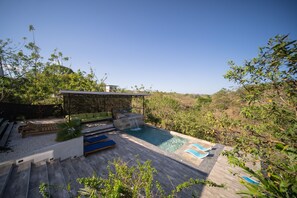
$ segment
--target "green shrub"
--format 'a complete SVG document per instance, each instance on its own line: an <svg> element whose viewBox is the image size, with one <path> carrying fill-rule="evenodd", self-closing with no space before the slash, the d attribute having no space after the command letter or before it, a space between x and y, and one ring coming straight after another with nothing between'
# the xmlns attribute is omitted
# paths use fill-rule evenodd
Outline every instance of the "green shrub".
<svg viewBox="0 0 297 198"><path fill-rule="evenodd" d="M154 175L158 173L155 168L151 166L151 161L147 161L142 164L139 160L136 160L137 164L136 166L128 166L128 164L119 159L113 161L108 167L108 178L101 178L95 176L91 177L77 179L78 182L84 186L84 187L80 189L79 194L85 197L89 197L93 198L100 197L144 197L165 197L172 198L174 197L183 190L191 187L197 184L202 184L215 187L223 187L223 185L219 185L215 183L208 180L192 179L192 178L185 182L176 186L168 195L166 195L159 182L154 180Z"/></svg>
<svg viewBox="0 0 297 198"><path fill-rule="evenodd" d="M154 180L154 177L157 172L155 168L151 165L151 161L147 161L141 164L139 160L136 160L137 164L136 166L128 166L128 164L124 162L120 159L117 159L112 162L113 163L109 162L108 169L108 174L107 178L98 177L95 175L91 176L93 177L79 178L76 181L84 186L78 191L78 197L94 198L101 197L111 197L115 198L124 197L130 197L134 198L139 197L149 197L172 198L177 197L177 194L195 185L200 184L207 185L213 187L224 187L224 185L220 185L208 180L193 179L191 178L187 181L175 186L173 190L167 194L165 192L159 182ZM47 185L42 182L39 186L39 191L43 198L51 197L49 189L61 190L60 186L52 185ZM72 193L70 184L69 183L65 189L66 190L74 197Z"/></svg>
<svg viewBox="0 0 297 198"><path fill-rule="evenodd" d="M70 116L71 120L75 119L79 119L81 122L85 122L94 121L107 118L111 117L111 113L109 112L99 112L97 113L85 113L77 114L73 114ZM65 118L68 119L69 119L69 115L66 115Z"/></svg>
<svg viewBox="0 0 297 198"><path fill-rule="evenodd" d="M67 122L58 124L58 126L59 130L57 134L56 141L64 141L75 138L81 136L81 123L79 119L74 119Z"/></svg>

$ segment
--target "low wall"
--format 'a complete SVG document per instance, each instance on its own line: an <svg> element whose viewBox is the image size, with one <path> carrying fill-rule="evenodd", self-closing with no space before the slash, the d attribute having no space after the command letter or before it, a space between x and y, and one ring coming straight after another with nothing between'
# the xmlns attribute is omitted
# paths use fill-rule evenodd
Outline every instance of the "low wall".
<svg viewBox="0 0 297 198"><path fill-rule="evenodd" d="M0 113L0 117L3 117L12 121L26 119L46 118L51 117L61 117L63 114L62 104L42 105L21 104L11 103L6 103L0 102L0 109L1 109Z"/></svg>
<svg viewBox="0 0 297 198"><path fill-rule="evenodd" d="M124 130L124 129L137 127L137 125L140 126L144 125L144 119L143 115L139 114L136 114L132 116L123 117L119 119L113 121L114 126L118 129L120 130Z"/></svg>
<svg viewBox="0 0 297 198"><path fill-rule="evenodd" d="M45 160L51 160L56 159L65 160L63 159L78 157L83 155L83 136L76 138L67 141L61 142L58 143L38 150L31 155L20 159L15 160L15 163L18 164L23 163L28 161L39 162Z"/></svg>

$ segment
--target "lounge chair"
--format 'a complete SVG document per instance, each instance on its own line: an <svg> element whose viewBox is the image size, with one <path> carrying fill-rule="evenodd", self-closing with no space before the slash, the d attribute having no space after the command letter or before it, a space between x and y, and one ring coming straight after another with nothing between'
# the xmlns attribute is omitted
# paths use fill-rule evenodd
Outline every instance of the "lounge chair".
<svg viewBox="0 0 297 198"><path fill-rule="evenodd" d="M84 155L86 156L92 153L102 150L109 148L114 147L116 143L112 140L108 140L108 141L99 142L97 143L84 146Z"/></svg>
<svg viewBox="0 0 297 198"><path fill-rule="evenodd" d="M259 182L254 180L254 179L251 178L246 176L242 176L243 179L247 182L251 184L259 185Z"/></svg>
<svg viewBox="0 0 297 198"><path fill-rule="evenodd" d="M209 155L209 153L206 153L202 154L198 152L195 150L191 149L187 149L187 150L184 151L188 153L189 153L198 158L201 159Z"/></svg>
<svg viewBox="0 0 297 198"><path fill-rule="evenodd" d="M108 138L107 136L103 135L95 137L86 137L84 138L84 142L88 144L93 144L99 142Z"/></svg>
<svg viewBox="0 0 297 198"><path fill-rule="evenodd" d="M205 151L209 151L213 148L210 148L212 147L206 148L201 145L197 143L193 144L190 145L193 146L202 151L207 152Z"/></svg>
<svg viewBox="0 0 297 198"><path fill-rule="evenodd" d="M40 135L54 133L58 132L59 130L57 123L43 124L39 124L30 122L26 122L26 124L18 128L19 134L20 132L23 138L30 135Z"/></svg>

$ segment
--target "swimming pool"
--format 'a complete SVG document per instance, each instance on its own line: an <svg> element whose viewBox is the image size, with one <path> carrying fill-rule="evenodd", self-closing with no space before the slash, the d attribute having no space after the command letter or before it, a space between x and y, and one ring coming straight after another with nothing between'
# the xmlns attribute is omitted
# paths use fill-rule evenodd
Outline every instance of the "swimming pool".
<svg viewBox="0 0 297 198"><path fill-rule="evenodd" d="M125 129L124 131L128 134L143 140L154 145L159 147L161 149L169 152L173 152L180 148L182 146L188 141L187 139L176 136L171 135L171 134L161 130L151 127L145 125L141 127L140 126L139 130L131 129Z"/></svg>

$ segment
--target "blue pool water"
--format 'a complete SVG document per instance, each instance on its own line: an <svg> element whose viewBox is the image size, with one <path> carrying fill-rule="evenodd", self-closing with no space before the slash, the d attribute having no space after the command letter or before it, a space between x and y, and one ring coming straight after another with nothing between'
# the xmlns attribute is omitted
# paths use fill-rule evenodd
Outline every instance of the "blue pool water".
<svg viewBox="0 0 297 198"><path fill-rule="evenodd" d="M157 146L163 150L170 152L174 152L187 142L188 142L188 140L177 136L174 136L167 132L157 129L147 126L143 126L139 128L139 130L132 129L128 129L124 130L128 134L143 140L156 146Z"/></svg>

